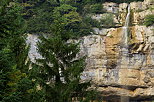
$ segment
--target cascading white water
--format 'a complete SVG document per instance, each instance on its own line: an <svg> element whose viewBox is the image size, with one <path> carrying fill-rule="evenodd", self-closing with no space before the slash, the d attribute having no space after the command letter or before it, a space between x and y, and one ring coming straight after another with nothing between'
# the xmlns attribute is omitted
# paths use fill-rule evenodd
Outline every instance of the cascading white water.
<svg viewBox="0 0 154 102"><path fill-rule="evenodd" d="M123 37L124 43L123 41L124 45L124 46L128 47L128 30L130 19L130 5L128 5L128 12L125 20L125 24L123 28L124 33Z"/></svg>
<svg viewBox="0 0 154 102"><path fill-rule="evenodd" d="M121 63L120 61L121 64L119 65L122 65L122 68L128 68L129 61L128 54L129 50L128 52L128 33L130 18L130 6L128 3L128 9L127 7L128 11L127 9L127 15L125 20L125 24L123 28L123 33L124 31L123 35L122 40L123 38L122 42L123 41L122 43L124 43L124 45L122 49ZM129 98L124 96L121 96L121 102L129 102ZM122 86L123 89L128 89L128 87L126 86ZM123 65L124 62L124 67Z"/></svg>

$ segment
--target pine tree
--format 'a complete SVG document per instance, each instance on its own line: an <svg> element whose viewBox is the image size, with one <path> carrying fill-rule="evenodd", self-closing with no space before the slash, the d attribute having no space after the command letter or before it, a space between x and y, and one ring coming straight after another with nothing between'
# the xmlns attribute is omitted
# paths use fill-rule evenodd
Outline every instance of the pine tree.
<svg viewBox="0 0 154 102"><path fill-rule="evenodd" d="M67 7L61 11L60 7L56 8L55 13L54 25L52 25L52 35L40 37L40 41L38 44L38 50L41 55L42 55L43 59L39 59L37 60L38 68L38 74L36 78L36 79L39 83L41 90L43 90L45 94L45 100L48 102L71 102L73 98L78 98L76 99L82 101L85 96L86 99L86 94L88 94L87 88L90 86L90 82L86 82L82 83L79 81L81 81L80 77L85 67L84 58L82 57L77 57L77 53L78 54L80 50L79 45L78 43L69 42L69 38L70 39L73 32L70 30L66 30L65 28L68 23L72 20L76 19L76 17L72 18L67 22L65 21L69 20L63 15L68 14L74 9L70 6L64 5L63 6ZM71 9L67 8L69 7L73 9ZM59 10L60 14L57 10ZM64 11L66 12L61 12Z"/></svg>
<svg viewBox="0 0 154 102"><path fill-rule="evenodd" d="M21 11L21 7L17 4L15 2L11 2L8 0L1 0L0 3L0 101L3 102L25 102L33 100L33 96L35 91L34 85L35 85L33 81L29 78L28 69L29 69L28 62L26 65L28 54L28 48L25 42L25 34L24 36L25 26L23 18L22 20Z"/></svg>

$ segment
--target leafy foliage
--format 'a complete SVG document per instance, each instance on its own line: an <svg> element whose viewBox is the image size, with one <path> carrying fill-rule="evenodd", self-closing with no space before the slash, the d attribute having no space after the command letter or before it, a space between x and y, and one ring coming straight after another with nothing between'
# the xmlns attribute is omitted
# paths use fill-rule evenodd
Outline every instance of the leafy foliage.
<svg viewBox="0 0 154 102"><path fill-rule="evenodd" d="M128 3L136 1L145 1L143 0L106 0L106 2L110 2L121 3Z"/></svg>
<svg viewBox="0 0 154 102"><path fill-rule="evenodd" d="M88 25L87 24L84 19L86 14L87 15L90 13L96 13L100 14L106 12L103 10L102 3L107 2L115 2L119 3L124 2L141 1L144 1L142 0L16 0L19 2L24 6L24 9L23 16L27 22L27 33L32 33L43 34L43 33L47 34L51 34L50 26L51 27L53 23L53 15L54 17L53 11L55 8L60 6L63 7L60 5L66 5L66 4L76 8L76 10L74 11L78 12L74 15L74 13L73 12L67 15L67 16L75 16L79 15L80 16L80 20L81 22L77 24L78 23L72 24L70 22L69 29L73 29L74 33L75 31L75 36L81 36L91 34L92 28ZM83 29L80 27L81 25L83 28ZM66 8L65 9L66 11Z"/></svg>
<svg viewBox="0 0 154 102"><path fill-rule="evenodd" d="M58 23L56 24L59 25L60 27L64 27L62 28L66 30L71 30L72 32L71 36L75 38L78 37L85 35L86 35L90 34L91 28L84 20L79 14L79 13L76 12L77 8L74 7L66 4L61 5L60 7L56 7L54 10L54 17L53 15L54 20L53 24L52 26L56 25L54 23ZM51 30L53 30L52 28Z"/></svg>
<svg viewBox="0 0 154 102"><path fill-rule="evenodd" d="M62 25L63 26L67 29L73 28L73 25L75 25L81 21L81 19L79 15L76 11L76 8L66 4L61 5L60 7L56 7L54 10L53 16L54 20L54 22L58 23L59 20Z"/></svg>
<svg viewBox="0 0 154 102"><path fill-rule="evenodd" d="M50 31L50 27L52 23L53 19L52 16L53 18L53 8L55 4L54 3L39 1L35 1L35 3L32 2L32 1L28 1L30 2L26 3L30 5L27 7L25 7L24 18L26 19L27 23L27 32L30 33L35 33L39 34L46 33L51 33Z"/></svg>
<svg viewBox="0 0 154 102"><path fill-rule="evenodd" d="M90 6L90 9L91 13L99 14L104 12L103 9L103 8L102 4L94 4Z"/></svg>
<svg viewBox="0 0 154 102"><path fill-rule="evenodd" d="M33 97L34 94L28 92L28 90L35 90L34 85L35 84L29 84L33 82L32 81L29 77L27 73L28 73L29 65L27 58L28 54L28 47L25 42L25 33L24 35L25 27L26 27L23 18L22 20L21 12L22 8L17 4L14 2L10 2L5 0L1 0L2 5L1 3L0 6L1 6L0 15L0 61L0 88L1 86L0 93L0 101L3 102L26 102L32 100L30 99L33 99L28 97ZM28 84L23 80L27 79Z"/></svg>
<svg viewBox="0 0 154 102"><path fill-rule="evenodd" d="M102 16L101 22L104 27L112 27L116 24L114 22L113 15L111 14L106 14L103 18Z"/></svg>
<svg viewBox="0 0 154 102"><path fill-rule="evenodd" d="M154 24L154 15L153 14L151 15L147 15L145 18L144 23L146 26L150 26Z"/></svg>
<svg viewBox="0 0 154 102"><path fill-rule="evenodd" d="M84 19L87 24L88 25L92 27L94 27L101 28L101 24L98 20L94 19L93 19L90 17L85 17Z"/></svg>
<svg viewBox="0 0 154 102"><path fill-rule="evenodd" d="M70 39L86 35L91 34L93 26L98 28L102 25L106 27L110 27L114 26L113 15L107 15L106 17L102 18L101 22L92 19L88 16L92 13L101 14L99 13L104 13L103 8L101 3L108 1L111 1L119 3L124 2L139 1L143 0L81 0L14 0L18 2L18 3L11 0L0 0L0 88L0 101L3 102L45 102L71 102L73 98L77 98L76 100L83 102L89 102L89 100L94 100L94 96L96 96L95 91L89 91L86 89L90 86L90 82L81 82L80 76L83 71L85 66L84 59L78 56L77 55L80 49L78 43L71 42ZM25 44L26 36L25 31L28 33L32 33L45 34L39 39L41 40L38 44L38 48L39 52L43 57L43 59L39 59L37 64L35 63L32 67L32 69L29 69L30 62L28 58L28 51L29 47ZM153 15L148 15L145 19L145 25L149 26L153 25ZM24 11L23 9L20 5L24 6Z"/></svg>
<svg viewBox="0 0 154 102"><path fill-rule="evenodd" d="M36 69L38 69L37 75L36 79L42 89L43 93L44 93L45 101L50 102L72 102L74 97L78 98L77 99L77 100L82 101L84 96L86 99L86 94L88 94L87 88L90 86L90 82L85 82L81 83L80 80L81 73L83 72L85 66L84 59L85 58L78 58L77 55L80 51L78 43L69 42L68 40L72 37L73 31L65 28L70 24L68 23L75 23L79 20L77 18L73 16L72 18L68 16L65 15L70 15L71 12L75 13L75 8L71 6L67 5L62 5L59 7L55 8L54 13L54 22L52 26L52 35L40 37L40 41L38 44L38 50L41 55L42 55L43 59L39 59L37 60L39 65ZM67 16L70 20L70 22L66 21L68 20ZM78 20L73 20L76 19ZM91 99L90 97L89 100Z"/></svg>

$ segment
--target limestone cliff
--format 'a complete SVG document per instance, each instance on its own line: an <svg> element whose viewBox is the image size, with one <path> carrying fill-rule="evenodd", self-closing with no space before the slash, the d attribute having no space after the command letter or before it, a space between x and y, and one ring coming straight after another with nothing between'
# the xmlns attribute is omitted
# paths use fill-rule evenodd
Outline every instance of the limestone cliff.
<svg viewBox="0 0 154 102"><path fill-rule="evenodd" d="M87 36L82 39L81 47L82 51L80 52L87 55L87 66L86 70L83 75L84 79L92 79L95 84L98 88L105 100L113 100L110 102L121 102L119 101L125 102L135 100L150 100L154 99L154 26L147 27L143 25L143 21L146 15L154 14L154 0L146 0L143 2L133 2L129 4L124 3L120 4L112 3L107 3L103 4L103 5L107 12L113 13L115 16L114 20L118 23L115 28L110 28L106 29L104 28L100 30L96 28L94 29L97 35L93 35ZM126 20L128 12L128 8L130 5L130 14L129 25L127 31L128 32L127 39L127 46L124 46L124 40L126 40L126 36L124 36L125 33L124 26L127 21ZM103 14L98 15L94 15L92 19L100 19Z"/></svg>
<svg viewBox="0 0 154 102"><path fill-rule="evenodd" d="M154 26L147 27L143 25L143 21L146 15L154 14L154 0L146 0L143 2L133 2L129 4L125 3L120 4L112 3L104 3L103 6L105 10L106 8L107 13L112 13L114 16L114 20L116 24L114 28L101 28L103 29L94 28L96 34L91 35L83 37L80 44L81 50L80 55L87 55L86 63L87 63L86 69L81 77L84 80L91 80L98 89L102 95L103 99L112 102L128 102L134 100L154 100ZM37 41L37 35L28 35L28 43L32 43L31 48L29 55L32 61L34 61L34 57L38 58L42 57L37 53L35 45ZM98 20L104 15L104 14L98 14L91 17Z"/></svg>

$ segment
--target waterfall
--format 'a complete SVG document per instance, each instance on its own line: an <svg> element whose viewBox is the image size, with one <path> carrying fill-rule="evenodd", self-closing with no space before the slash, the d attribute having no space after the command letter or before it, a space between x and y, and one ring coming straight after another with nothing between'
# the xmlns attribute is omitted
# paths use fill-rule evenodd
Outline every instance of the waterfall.
<svg viewBox="0 0 154 102"><path fill-rule="evenodd" d="M129 24L130 16L130 3L128 6L128 12L126 17L125 26L126 27L128 28Z"/></svg>
<svg viewBox="0 0 154 102"><path fill-rule="evenodd" d="M127 13L127 15L125 21L125 25L123 27L123 37L122 37L124 45L122 49L121 63L120 61L121 65L120 63L122 69L123 68L128 68L129 64L129 60L128 53L129 52L128 47L128 33L130 18L130 4L128 4ZM121 102L129 102L129 98L124 95L125 96L121 96ZM128 86L124 86L126 85L122 86L122 88L128 90Z"/></svg>
<svg viewBox="0 0 154 102"><path fill-rule="evenodd" d="M124 46L128 47L128 30L130 19L130 5L128 5L128 9L127 12L128 12L125 20L125 24L123 28L124 33L123 38L124 42L123 40Z"/></svg>

